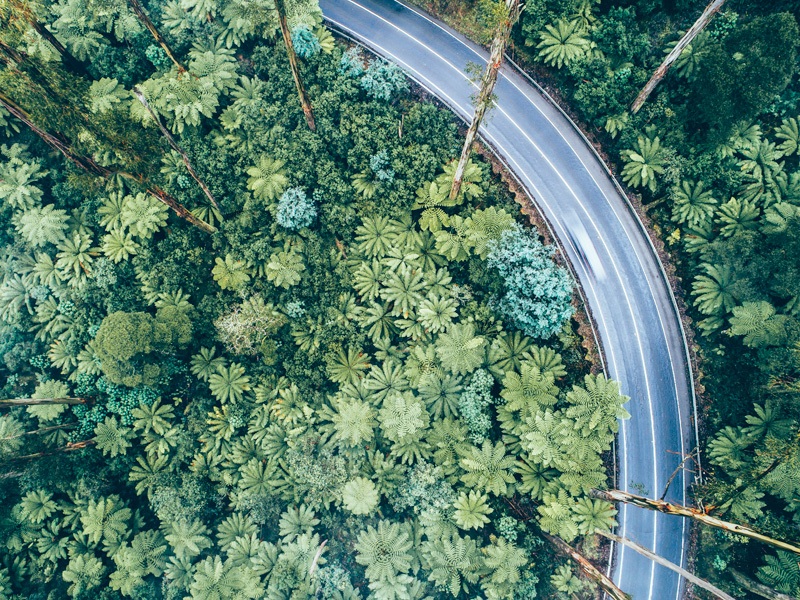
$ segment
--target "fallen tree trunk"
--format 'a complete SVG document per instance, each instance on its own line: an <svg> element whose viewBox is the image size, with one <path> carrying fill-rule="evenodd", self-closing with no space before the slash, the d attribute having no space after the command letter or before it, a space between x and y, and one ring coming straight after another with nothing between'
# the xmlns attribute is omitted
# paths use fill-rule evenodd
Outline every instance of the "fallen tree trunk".
<svg viewBox="0 0 800 600"><path fill-rule="evenodd" d="M679 41L655 72L636 98L631 107L632 113L636 114L649 96L665 76L672 65L680 56L683 51L703 29L707 26L711 19L722 7L726 0L713 0L706 8L702 14L687 32Z"/></svg>
<svg viewBox="0 0 800 600"><path fill-rule="evenodd" d="M752 593L753 593L769 600L795 600L795 598L786 594L777 591L757 581L753 580L735 569L729 567L728 571L737 583Z"/></svg>
<svg viewBox="0 0 800 600"><path fill-rule="evenodd" d="M44 398L40 399L34 398L6 399L0 399L0 407L7 406L16 406L20 405L24 406L47 405L61 404L66 405L86 404L87 400L85 398L75 397L67 397L63 398Z"/></svg>
<svg viewBox="0 0 800 600"><path fill-rule="evenodd" d="M561 539L555 536L552 536L542 531L541 535L548 541L561 553L573 560L579 567L585 576L601 587L612 600L631 600L631 596L623 591L609 578L580 553L574 549Z"/></svg>
<svg viewBox="0 0 800 600"><path fill-rule="evenodd" d="M736 600L736 599L718 588L672 562L652 552L646 548L629 539L618 536L612 533L596 530L595 533L632 549L638 553L663 566L681 575L693 584L706 590L723 600Z"/></svg>
<svg viewBox="0 0 800 600"><path fill-rule="evenodd" d="M779 549L800 555L800 547L771 537L763 533L746 526L721 520L696 509L659 500L655 500L618 490L603 491L599 490L592 490L592 496L611 502L621 502L646 509L693 519L707 525L763 542Z"/></svg>

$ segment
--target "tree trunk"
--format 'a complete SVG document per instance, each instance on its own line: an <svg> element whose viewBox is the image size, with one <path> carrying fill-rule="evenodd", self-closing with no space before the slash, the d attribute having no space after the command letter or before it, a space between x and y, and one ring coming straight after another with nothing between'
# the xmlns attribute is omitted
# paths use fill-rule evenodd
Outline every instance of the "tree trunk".
<svg viewBox="0 0 800 600"><path fill-rule="evenodd" d="M159 187L148 183L141 178L122 171L111 171L97 164L92 158L81 155L75 152L68 143L40 128L34 124L26 113L12 101L0 92L0 102L11 114L19 119L48 144L60 152L77 166L85 170L105 178L110 178L114 173L145 186L148 192L165 204L179 216L207 233L215 233L217 229L201 220L194 215L174 198Z"/></svg>
<svg viewBox="0 0 800 600"><path fill-rule="evenodd" d="M133 11L148 30L159 45L165 52L176 67L179 73L184 73L186 70L180 62L175 57L169 45L149 18L138 0L128 0Z"/></svg>
<svg viewBox="0 0 800 600"><path fill-rule="evenodd" d="M285 5L284 0L275 0L275 6L279 21L282 35L286 49L293 77L299 96L303 112L308 126L311 131L315 131L316 127L312 107L304 87L299 70L297 59L287 22Z"/></svg>
<svg viewBox="0 0 800 600"><path fill-rule="evenodd" d="M60 404L69 405L86 404L87 400L85 398L73 397L67 397L65 398L46 398L40 399L32 398L10 399L0 399L0 407L22 405L26 406L43 405L49 405Z"/></svg>
<svg viewBox="0 0 800 600"><path fill-rule="evenodd" d="M561 539L555 536L550 535L542 531L541 535L548 541L561 553L565 555L577 563L584 575L601 587L612 600L631 600L631 596L623 591L610 579L587 559Z"/></svg>
<svg viewBox="0 0 800 600"><path fill-rule="evenodd" d="M5 462L14 462L26 460L30 460L54 455L65 452L70 452L83 449L87 447L95 444L95 440L87 440L74 443L68 443L65 447L60 447L51 452L43 452L16 457L12 457L5 460Z"/></svg>
<svg viewBox="0 0 800 600"><path fill-rule="evenodd" d="M180 217L204 231L211 234L218 232L216 228L199 219L173 197L157 186L152 185L146 190L157 198L175 212Z"/></svg>
<svg viewBox="0 0 800 600"><path fill-rule="evenodd" d="M133 86L133 93L146 109L158 126L162 134L166 139L173 150L179 153L190 175L198 184L206 196L215 208L219 210L220 208L210 191L194 170L185 151L179 146L172 135L161 122L157 114L153 111L146 98L137 86Z"/></svg>
<svg viewBox="0 0 800 600"><path fill-rule="evenodd" d="M52 426L39 429L31 431L24 432L16 435L0 438L0 441L6 441L20 438L25 437L31 435L37 435L60 429L71 428L75 426L74 424L62 424L60 425Z"/></svg>
<svg viewBox="0 0 800 600"><path fill-rule="evenodd" d="M66 68L74 73L84 75L86 74L86 69L84 63L80 61L69 52L51 32L34 18L30 18L28 22L37 33L54 47L61 57L63 63Z"/></svg>
<svg viewBox="0 0 800 600"><path fill-rule="evenodd" d="M757 581L751 579L740 572L732 568L727 569L737 583L752 593L763 597L769 600L795 600L795 598L786 594L777 591Z"/></svg>
<svg viewBox="0 0 800 600"><path fill-rule="evenodd" d="M650 499L618 490L604 491L592 490L592 496L611 502L622 502L639 507L672 515L676 515L693 519L710 526L715 527L736 534L751 538L785 551L800 554L800 547L773 538L749 527L725 521L709 515L699 510L663 501Z"/></svg>
<svg viewBox="0 0 800 600"><path fill-rule="evenodd" d="M657 563L677 573L685 578L693 584L708 591L722 600L736 600L736 599L713 585L701 579L688 571L631 540L616 535L612 533L597 530L595 533L630 548Z"/></svg>
<svg viewBox="0 0 800 600"><path fill-rule="evenodd" d="M481 79L481 87L476 101L475 110L472 121L468 130L462 152L454 176L449 197L451 202L455 201L460 191L463 177L473 144L486 112L493 102L493 92L503 58L504 52L514 24L519 17L521 11L520 0L506 0L507 15L500 24L491 45L490 57Z"/></svg>
<svg viewBox="0 0 800 600"><path fill-rule="evenodd" d="M682 52L693 40L708 24L713 16L721 9L726 0L713 0L706 8L702 14L687 32L679 41L674 48L667 56L660 66L656 70L650 79L641 91L631 106L631 110L634 114L638 112L641 107L659 83L664 78L674 62L678 59Z"/></svg>
<svg viewBox="0 0 800 600"><path fill-rule="evenodd" d="M28 3L23 0L8 0L5 4L6 8L16 17L27 23L33 29L55 49L59 54L65 67L74 73L82 74L86 73L85 65L71 54L55 36L40 22Z"/></svg>
<svg viewBox="0 0 800 600"><path fill-rule="evenodd" d="M112 175L111 171L99 165L89 157L84 157L75 153L67 142L60 138L45 131L32 122L28 114L0 91L0 103L14 116L26 125L49 145L60 152L78 167L102 177L108 178Z"/></svg>

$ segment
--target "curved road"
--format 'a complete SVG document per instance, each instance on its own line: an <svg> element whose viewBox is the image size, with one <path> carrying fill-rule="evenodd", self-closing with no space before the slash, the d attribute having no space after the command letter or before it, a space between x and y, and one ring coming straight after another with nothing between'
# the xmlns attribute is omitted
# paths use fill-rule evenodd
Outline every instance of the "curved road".
<svg viewBox="0 0 800 600"><path fill-rule="evenodd" d="M605 355L607 374L620 382L623 393L632 398L627 407L633 418L622 424L618 441L619 487L658 497L685 454L694 447L690 416L692 389L683 332L670 289L646 232L596 154L570 122L523 73L505 65L495 91L499 102L480 133L536 202L570 260L597 326L597 333ZM468 62L485 64L488 52L427 15L396 0L319 0L326 18L332 26L401 66L414 79L466 120L471 118L470 96L476 89L464 73ZM624 505L619 516L619 534L635 540L676 563L685 564L687 530L685 520ZM615 549L614 580L637 600L668 600L680 598L683 586L678 576L623 547ZM672 483L667 499L685 503L689 476L681 470Z"/></svg>

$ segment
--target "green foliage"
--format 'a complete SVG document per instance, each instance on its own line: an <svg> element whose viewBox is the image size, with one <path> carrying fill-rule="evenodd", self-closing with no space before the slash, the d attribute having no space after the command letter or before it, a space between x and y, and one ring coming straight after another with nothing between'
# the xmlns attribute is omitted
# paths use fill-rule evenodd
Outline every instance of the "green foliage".
<svg viewBox="0 0 800 600"><path fill-rule="evenodd" d="M515 326L531 337L546 338L557 332L572 314L573 310L569 303L572 292L572 283L567 271L551 262L552 250L544 246L518 225L502 233L500 239L490 244L490 251L485 264L500 274L504 289L495 302L496 309Z"/></svg>
<svg viewBox="0 0 800 600"><path fill-rule="evenodd" d="M652 138L639 136L634 149L623 152L622 156L624 163L622 174L623 181L633 187L649 189L652 193L656 191L658 184L657 176L663 174L665 161L664 149L658 136Z"/></svg>
<svg viewBox="0 0 800 600"><path fill-rule="evenodd" d="M451 326L447 332L439 335L436 345L436 353L444 368L455 374L468 374L480 367L484 360L486 339L477 335L474 326L469 323L459 323Z"/></svg>
<svg viewBox="0 0 800 600"><path fill-rule="evenodd" d="M371 526L359 533L355 547L357 552L356 559L357 563L366 567L366 574L371 582L395 580L396 576L407 573L411 568L411 561L412 557L409 553L412 547L412 542L408 533L400 524L382 520L377 523L377 528Z"/></svg>
<svg viewBox="0 0 800 600"><path fill-rule="evenodd" d="M277 223L283 227L292 230L298 230L311 225L314 221L317 215L317 207L313 200L307 197L306 193L300 188L288 188L281 196L277 206L276 219Z"/></svg>
<svg viewBox="0 0 800 600"><path fill-rule="evenodd" d="M755 347L780 344L785 335L786 316L776 314L775 308L769 302L761 301L759 302L746 302L742 305L733 308L730 320L731 328L731 335L743 336L743 343L748 346Z"/></svg>
<svg viewBox="0 0 800 600"><path fill-rule="evenodd" d="M240 402L243 398L245 392L250 390L250 377L246 375L244 367L236 363L232 363L228 366L217 365L216 372L210 375L208 379L209 386L212 393L218 399L222 402Z"/></svg>
<svg viewBox="0 0 800 600"><path fill-rule="evenodd" d="M479 493L471 490L467 496L463 491L453 505L455 509L454 518L459 527L463 529L480 529L486 524L491 521L487 515L492 513L493 509L488 504L488 497L484 494Z"/></svg>
<svg viewBox="0 0 800 600"><path fill-rule="evenodd" d="M374 484L368 479L359 477L345 484L342 491L342 502L346 509L356 515L368 515L375 511L378 505L380 497Z"/></svg>
<svg viewBox="0 0 800 600"><path fill-rule="evenodd" d="M541 38L537 46L539 50L538 57L546 64L560 68L584 56L588 51L590 44L582 25L578 20L571 21L559 20L553 25L547 25L540 34Z"/></svg>
<svg viewBox="0 0 800 600"><path fill-rule="evenodd" d="M223 289L237 290L241 288L250 280L250 270L245 261L235 259L231 254L227 254L224 260L218 257L215 260L215 265L212 271L213 278L219 285Z"/></svg>

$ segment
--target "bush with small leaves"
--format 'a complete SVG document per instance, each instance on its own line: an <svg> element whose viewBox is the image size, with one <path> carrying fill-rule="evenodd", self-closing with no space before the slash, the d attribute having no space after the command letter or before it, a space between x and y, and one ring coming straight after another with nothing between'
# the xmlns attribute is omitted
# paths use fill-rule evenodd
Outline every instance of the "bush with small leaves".
<svg viewBox="0 0 800 600"><path fill-rule="evenodd" d="M306 193L302 188L296 187L292 187L283 192L277 205L276 218L277 223L284 228L296 231L309 226L314 222L317 216L317 206L313 199L308 197Z"/></svg>

